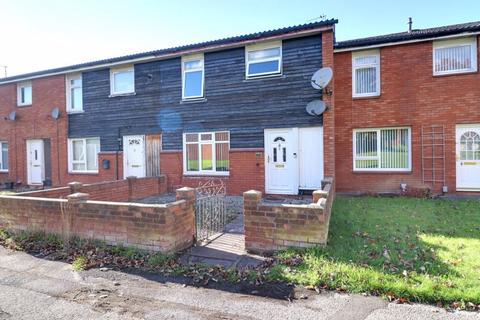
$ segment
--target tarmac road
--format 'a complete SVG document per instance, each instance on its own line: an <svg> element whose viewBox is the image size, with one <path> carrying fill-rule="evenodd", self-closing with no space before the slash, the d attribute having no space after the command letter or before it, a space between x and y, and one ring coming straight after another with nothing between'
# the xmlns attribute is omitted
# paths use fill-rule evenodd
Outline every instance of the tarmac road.
<svg viewBox="0 0 480 320"><path fill-rule="evenodd" d="M259 297L251 294L231 292L224 290L199 288L144 276L112 271L91 270L84 272L74 272L68 264L36 258L28 254L9 251L0 246L0 320L35 319L175 319L323 319L388 319L480 319L480 313L464 312L451 313L436 307L421 305L403 305L388 303L379 298L344 294L311 292L305 299L297 299L292 302L282 299Z"/></svg>

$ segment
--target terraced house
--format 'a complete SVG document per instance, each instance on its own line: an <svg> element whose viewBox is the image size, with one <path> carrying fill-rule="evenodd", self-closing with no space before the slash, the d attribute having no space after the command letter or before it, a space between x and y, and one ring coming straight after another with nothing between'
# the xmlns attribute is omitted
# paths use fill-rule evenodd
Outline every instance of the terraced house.
<svg viewBox="0 0 480 320"><path fill-rule="evenodd" d="M229 194L239 194L252 188L272 194L295 194L319 188L324 176L335 176L337 191L351 193L398 193L402 192L475 193L480 191L480 99L478 65L480 23L470 23L429 29L415 30L336 43L334 35L335 19L303 25L185 46L143 53L0 79L0 113L5 119L0 127L1 150L0 181L10 181L18 185L63 185L71 181L91 182L166 174L171 190L180 186L196 186L202 181L213 178L224 179ZM325 66L333 70L334 79L325 91L312 88L311 75ZM308 103L320 99L326 103L328 109L319 116L312 116L304 110Z"/></svg>

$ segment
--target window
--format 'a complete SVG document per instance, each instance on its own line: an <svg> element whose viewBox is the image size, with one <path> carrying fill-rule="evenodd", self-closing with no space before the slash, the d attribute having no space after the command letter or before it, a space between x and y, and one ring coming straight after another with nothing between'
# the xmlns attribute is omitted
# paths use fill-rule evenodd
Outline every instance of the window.
<svg viewBox="0 0 480 320"><path fill-rule="evenodd" d="M9 143L0 141L0 172L8 172L8 144Z"/></svg>
<svg viewBox="0 0 480 320"><path fill-rule="evenodd" d="M134 75L134 67L128 67L113 69L110 70L110 75L111 95L118 95L134 93L135 92Z"/></svg>
<svg viewBox="0 0 480 320"><path fill-rule="evenodd" d="M182 59L182 99L202 98L204 95L204 59L202 54L198 56L184 57Z"/></svg>
<svg viewBox="0 0 480 320"><path fill-rule="evenodd" d="M97 157L100 150L100 138L80 138L78 139L69 139L69 171L75 173L98 173L98 161Z"/></svg>
<svg viewBox="0 0 480 320"><path fill-rule="evenodd" d="M385 128L383 129L364 129L354 130L353 135L353 159L355 171L411 171L411 132L410 128Z"/></svg>
<svg viewBox="0 0 480 320"><path fill-rule="evenodd" d="M250 46L246 48L246 77L251 78L270 75L281 74L282 66L282 46L281 42L272 43Z"/></svg>
<svg viewBox="0 0 480 320"><path fill-rule="evenodd" d="M465 133L461 136L460 145L460 160L480 160L480 135L474 131L470 131Z"/></svg>
<svg viewBox="0 0 480 320"><path fill-rule="evenodd" d="M378 50L372 50L374 51L354 52L352 55L352 89L353 97L368 97L380 95L380 54Z"/></svg>
<svg viewBox="0 0 480 320"><path fill-rule="evenodd" d="M67 112L72 113L83 112L83 104L82 81L82 77L81 73L76 75L71 75L67 76Z"/></svg>
<svg viewBox="0 0 480 320"><path fill-rule="evenodd" d="M473 72L477 71L477 46L476 37L468 38L440 41L435 41L433 44L433 74L438 75L451 74L467 72Z"/></svg>
<svg viewBox="0 0 480 320"><path fill-rule="evenodd" d="M204 133L184 133L184 174L203 174L228 175L229 171L229 132L208 132Z"/></svg>
<svg viewBox="0 0 480 320"><path fill-rule="evenodd" d="M25 82L17 85L17 105L20 106L27 106L32 104L32 87L31 82Z"/></svg>

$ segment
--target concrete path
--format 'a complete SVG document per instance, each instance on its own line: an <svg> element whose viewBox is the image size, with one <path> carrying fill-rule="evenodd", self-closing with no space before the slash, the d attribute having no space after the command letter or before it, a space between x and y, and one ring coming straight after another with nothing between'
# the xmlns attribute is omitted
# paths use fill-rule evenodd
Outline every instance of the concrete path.
<svg viewBox="0 0 480 320"><path fill-rule="evenodd" d="M226 268L240 268L253 267L260 264L263 260L263 257L249 254L246 252L244 242L244 228L243 215L239 214L237 218L227 225L224 232L214 236L206 244L193 247L186 252L181 258L182 263L189 264L220 265Z"/></svg>
<svg viewBox="0 0 480 320"><path fill-rule="evenodd" d="M465 320L480 319L480 314L464 312L449 313L442 309L421 305L403 305L389 304L379 298L330 293L317 294L312 291L303 299L289 301L258 297L248 293L241 294L218 290L191 287L184 284L160 280L153 276L128 274L114 271L102 271L95 269L79 273L72 271L70 265L36 258L24 253L8 251L0 246L0 320L65 319L83 320L88 319L116 319L120 320L141 319L280 319L329 320L336 319L355 320L359 319L376 320L406 319Z"/></svg>

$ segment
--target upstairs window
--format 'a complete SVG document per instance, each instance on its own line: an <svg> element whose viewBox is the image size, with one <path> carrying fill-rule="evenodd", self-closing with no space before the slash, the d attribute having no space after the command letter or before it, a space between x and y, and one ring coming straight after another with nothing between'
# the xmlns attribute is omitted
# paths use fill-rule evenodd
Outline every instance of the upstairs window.
<svg viewBox="0 0 480 320"><path fill-rule="evenodd" d="M82 112L83 110L83 104L82 81L82 74L72 75L67 76L67 112L71 113Z"/></svg>
<svg viewBox="0 0 480 320"><path fill-rule="evenodd" d="M204 95L204 59L203 55L196 55L198 56L183 57L182 60L182 99L186 100L189 99L202 98Z"/></svg>
<svg viewBox="0 0 480 320"><path fill-rule="evenodd" d="M129 67L110 69L110 80L111 94L112 96L117 95L130 94L135 92L134 73L134 66Z"/></svg>
<svg viewBox="0 0 480 320"><path fill-rule="evenodd" d="M352 89L353 97L363 97L380 96L380 54L378 50L357 52L352 53Z"/></svg>
<svg viewBox="0 0 480 320"><path fill-rule="evenodd" d="M98 173L98 154L100 151L100 138L80 138L78 139L69 139L69 172L76 173Z"/></svg>
<svg viewBox="0 0 480 320"><path fill-rule="evenodd" d="M282 42L277 42L273 43L255 45L246 47L246 78L253 78L263 76L281 74L282 66Z"/></svg>
<svg viewBox="0 0 480 320"><path fill-rule="evenodd" d="M27 106L32 104L32 86L31 82L25 82L23 83L19 83L17 86L17 105L20 106Z"/></svg>
<svg viewBox="0 0 480 320"><path fill-rule="evenodd" d="M410 128L383 128L381 129L362 129L354 130L353 135L353 162L355 171L411 171L411 135Z"/></svg>
<svg viewBox="0 0 480 320"><path fill-rule="evenodd" d="M4 142L0 141L0 172L8 172L8 143L3 141Z"/></svg>
<svg viewBox="0 0 480 320"><path fill-rule="evenodd" d="M229 132L205 132L201 133L184 133L184 174L196 174L219 175L228 175L229 171Z"/></svg>
<svg viewBox="0 0 480 320"><path fill-rule="evenodd" d="M467 38L451 40L437 41L433 42L433 75L439 75L452 74L469 72L473 72L477 71L477 42L475 37Z"/></svg>

